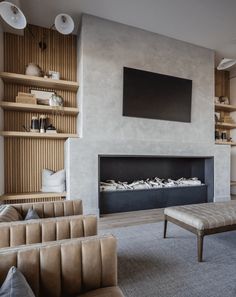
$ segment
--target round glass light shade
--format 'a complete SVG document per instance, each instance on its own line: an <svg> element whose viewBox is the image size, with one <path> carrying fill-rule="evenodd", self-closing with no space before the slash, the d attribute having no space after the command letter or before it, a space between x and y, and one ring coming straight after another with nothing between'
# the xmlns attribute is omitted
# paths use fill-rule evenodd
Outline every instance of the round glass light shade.
<svg viewBox="0 0 236 297"><path fill-rule="evenodd" d="M217 70L224 70L231 67L236 64L236 59L230 59L224 58L224 60L223 58L217 67Z"/></svg>
<svg viewBox="0 0 236 297"><path fill-rule="evenodd" d="M2 18L7 24L16 29L23 29L25 28L27 23L26 20L26 19L23 13L18 7L11 3L6 1L2 1L4 2L0 2L0 14Z"/></svg>
<svg viewBox="0 0 236 297"><path fill-rule="evenodd" d="M62 34L66 35L72 33L74 29L74 22L72 18L67 14L60 14L56 16L55 20L55 24L56 30Z"/></svg>

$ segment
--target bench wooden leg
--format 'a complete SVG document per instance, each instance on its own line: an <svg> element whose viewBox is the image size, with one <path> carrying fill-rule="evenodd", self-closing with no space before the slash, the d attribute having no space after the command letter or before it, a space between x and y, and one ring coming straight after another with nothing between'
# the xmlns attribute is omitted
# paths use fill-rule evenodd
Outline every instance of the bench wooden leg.
<svg viewBox="0 0 236 297"><path fill-rule="evenodd" d="M204 236L203 234L199 234L197 235L198 249L198 262L202 262L203 254L203 244Z"/></svg>
<svg viewBox="0 0 236 297"><path fill-rule="evenodd" d="M166 238L167 226L167 224L168 222L166 218L164 220L164 227L163 238Z"/></svg>

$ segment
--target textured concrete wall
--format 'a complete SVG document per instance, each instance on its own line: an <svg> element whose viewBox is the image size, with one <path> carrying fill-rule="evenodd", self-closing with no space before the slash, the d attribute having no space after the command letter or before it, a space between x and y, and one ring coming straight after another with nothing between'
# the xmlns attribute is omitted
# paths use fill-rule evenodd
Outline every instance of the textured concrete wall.
<svg viewBox="0 0 236 297"><path fill-rule="evenodd" d="M69 198L83 198L86 212L98 210L98 154L174 155L185 156L215 156L214 133L214 108L213 104L214 90L214 53L210 50L196 46L146 31L91 16L85 15L82 20L82 31L80 37L80 62L82 66L79 79L82 83L79 100L81 104L80 108L82 116L82 138L77 140L73 139L68 141L68 156L66 166L70 172L69 187ZM124 66L176 76L193 80L192 111L192 123L184 123L126 117L122 117L123 83L123 70ZM224 186L220 196L228 197L228 190Z"/></svg>

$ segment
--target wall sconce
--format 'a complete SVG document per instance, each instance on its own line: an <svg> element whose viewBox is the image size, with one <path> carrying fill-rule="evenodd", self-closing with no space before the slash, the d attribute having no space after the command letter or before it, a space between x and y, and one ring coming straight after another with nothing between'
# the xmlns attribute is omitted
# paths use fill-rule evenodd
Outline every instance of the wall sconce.
<svg viewBox="0 0 236 297"><path fill-rule="evenodd" d="M9 2L5 1L1 2L0 3L0 14L3 20L9 25L15 29L23 29L26 27L27 23L26 19L22 11L15 5Z"/></svg>
<svg viewBox="0 0 236 297"><path fill-rule="evenodd" d="M217 67L217 70L224 70L229 68L236 64L236 59L233 59L223 58Z"/></svg>
<svg viewBox="0 0 236 297"><path fill-rule="evenodd" d="M23 29L26 27L27 23L26 19L22 11L15 5L11 3L6 1L2 1L1 3L0 1L0 15L5 22L12 27L16 29ZM67 14L61 13L56 16L53 26L49 29L55 28L60 33L64 35L67 35L72 33L74 29L74 22L71 16ZM43 38L38 44L39 48L43 51L47 48L47 45ZM30 29L31 28L27 27L29 30L34 39L36 39L33 33Z"/></svg>

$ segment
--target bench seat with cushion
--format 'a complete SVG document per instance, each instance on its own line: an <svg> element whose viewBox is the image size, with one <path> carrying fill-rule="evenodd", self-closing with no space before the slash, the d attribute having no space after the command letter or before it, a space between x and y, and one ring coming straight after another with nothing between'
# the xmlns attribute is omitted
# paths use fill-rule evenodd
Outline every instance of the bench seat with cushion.
<svg viewBox="0 0 236 297"><path fill-rule="evenodd" d="M215 234L232 230L236 230L236 201L226 201L228 202L209 203L180 206L169 207L164 210L165 219L164 224L164 239L166 236L167 226L167 222L169 221L182 227L192 232L197 235L198 243L198 261L201 262L202 260L203 244L203 239L205 235Z"/></svg>
<svg viewBox="0 0 236 297"><path fill-rule="evenodd" d="M9 247L13 247L21 245L38 243L58 240L91 236L97 235L97 217L92 215L82 216L84 215L74 215L76 216L59 217L43 219L30 220L26 221L2 223L0 225L0 248Z"/></svg>
<svg viewBox="0 0 236 297"><path fill-rule="evenodd" d="M0 287L3 283L9 270L12 266L16 267L22 272L36 297L78 297L122 297L124 296L117 285L117 261L116 240L113 236L108 235L104 236L98 236L85 238L65 240L26 246L15 248L2 249L0 253Z"/></svg>

